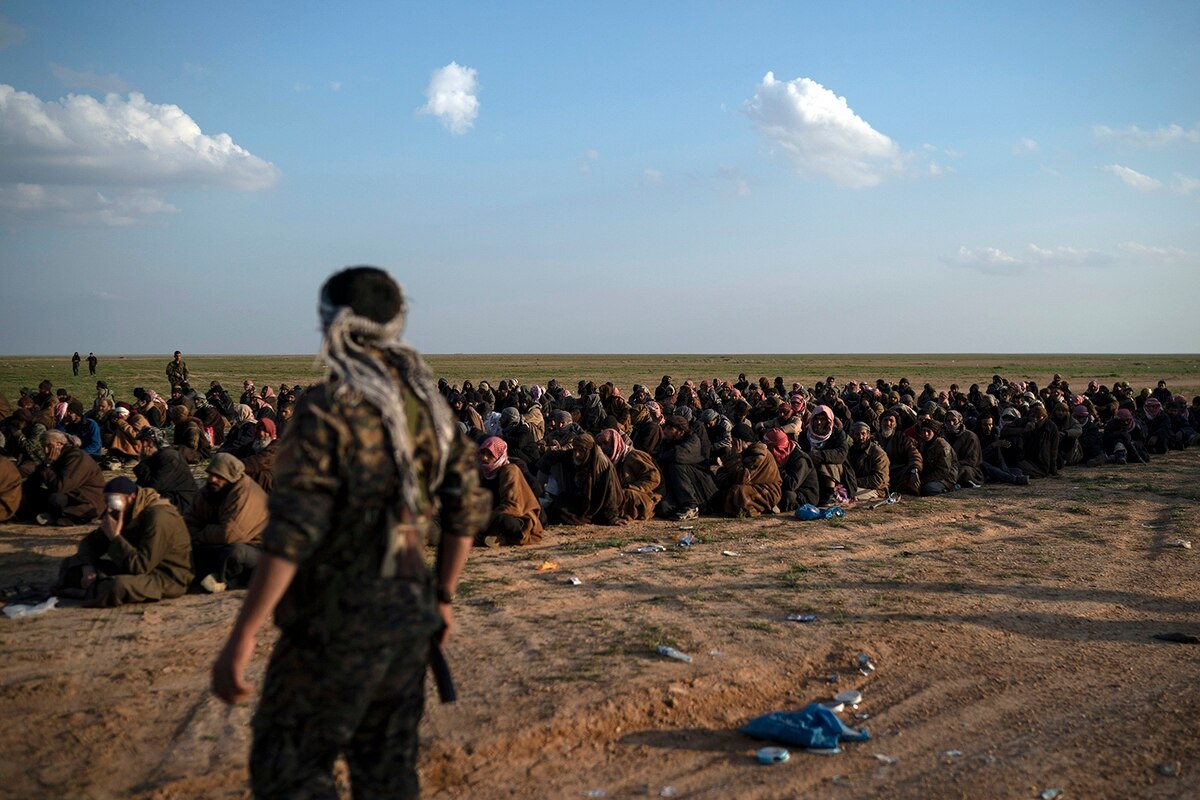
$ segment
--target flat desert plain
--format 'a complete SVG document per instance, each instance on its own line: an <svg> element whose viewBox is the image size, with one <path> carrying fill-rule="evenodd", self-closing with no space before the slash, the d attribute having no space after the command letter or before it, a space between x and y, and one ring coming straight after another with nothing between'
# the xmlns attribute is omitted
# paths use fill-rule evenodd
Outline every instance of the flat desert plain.
<svg viewBox="0 0 1200 800"><path fill-rule="evenodd" d="M474 551L460 586L456 630L447 651L459 690L458 703L439 706L432 691L422 729L424 795L451 798L1035 798L1055 788L1066 798L1190 798L1200 796L1200 645L1163 642L1156 633L1200 634L1200 581L1197 577L1200 451L1188 450L1139 466L1074 469L1026 487L986 487L932 499L909 498L882 509L851 508L841 520L803 522L783 516L735 520L702 517L693 524L702 543L678 548L679 523L654 521L621 527L554 527L536 548ZM113 610L83 609L69 602L39 617L0 621L0 796L27 798L248 798L246 763L253 703L229 708L208 695L208 671L245 593L229 592ZM755 762L757 743L736 730L755 715L823 700L846 688L862 691L862 704L842 717L871 736L833 756L793 749L791 761L766 767ZM47 584L87 528L48 529L0 524L0 585ZM264 635L249 677L259 682L273 641ZM656 654L662 644L692 655L689 665ZM860 675L856 658L865 652L877 669ZM665 544L666 552L633 553L644 544ZM789 622L792 613L816 615L814 622ZM1194 539L1197 550L1173 546Z"/></svg>

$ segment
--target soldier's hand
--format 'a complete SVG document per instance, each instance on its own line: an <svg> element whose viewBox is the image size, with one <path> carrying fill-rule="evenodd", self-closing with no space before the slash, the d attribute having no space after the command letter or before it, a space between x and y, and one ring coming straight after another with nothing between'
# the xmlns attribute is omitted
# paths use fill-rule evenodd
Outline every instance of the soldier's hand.
<svg viewBox="0 0 1200 800"><path fill-rule="evenodd" d="M245 681L245 671L252 658L254 649L254 639L234 634L227 642L212 667L212 680L211 689L216 696L226 703L233 704L247 699L253 695L253 687Z"/></svg>

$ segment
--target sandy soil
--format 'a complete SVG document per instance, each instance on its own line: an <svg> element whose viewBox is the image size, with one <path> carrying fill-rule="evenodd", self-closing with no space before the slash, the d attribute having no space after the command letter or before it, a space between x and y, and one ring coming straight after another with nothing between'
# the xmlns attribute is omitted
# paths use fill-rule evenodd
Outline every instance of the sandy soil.
<svg viewBox="0 0 1200 800"><path fill-rule="evenodd" d="M988 488L876 510L856 509L834 522L699 519L695 528L704 543L646 555L625 554L640 543L673 544L679 525L658 521L625 528L555 529L542 547L475 552L460 590L459 629L448 650L461 696L457 705L430 704L424 725L423 781L428 797L588 797L790 798L1034 798L1047 788L1062 788L1064 798L1184 798L1200 796L1200 645L1161 643L1152 634L1173 631L1200 634L1197 572L1200 453L1192 450L1137 467L1077 470L1027 488ZM237 592L108 611L63 607L31 620L0 620L0 796L30 798L245 798L249 705L228 709L207 694L207 669L243 597ZM863 691L862 713L872 738L829 757L794 751L789 763L761 767L752 757L758 744L735 730L760 712L798 707L850 687ZM0 528L0 585L47 582L84 529L43 530L3 524ZM654 651L667 643L695 656L692 665L665 659ZM867 678L852 666L862 651L879 667ZM262 644L250 677L259 681L271 641ZM817 623L788 622L789 612L815 612ZM1195 551L1170 546L1178 538L1197 540ZM561 565L556 573L535 570L546 559Z"/></svg>

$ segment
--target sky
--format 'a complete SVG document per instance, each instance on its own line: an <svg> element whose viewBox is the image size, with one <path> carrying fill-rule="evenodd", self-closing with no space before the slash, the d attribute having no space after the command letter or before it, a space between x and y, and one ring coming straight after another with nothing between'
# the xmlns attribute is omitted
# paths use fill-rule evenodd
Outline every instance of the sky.
<svg viewBox="0 0 1200 800"><path fill-rule="evenodd" d="M675 353L1200 352L1200 46L1200 2L814 3L182 3L0 1L0 353L314 353L320 345L315 303L321 282L344 265L385 267L403 284L409 304L407 339L430 353Z"/></svg>

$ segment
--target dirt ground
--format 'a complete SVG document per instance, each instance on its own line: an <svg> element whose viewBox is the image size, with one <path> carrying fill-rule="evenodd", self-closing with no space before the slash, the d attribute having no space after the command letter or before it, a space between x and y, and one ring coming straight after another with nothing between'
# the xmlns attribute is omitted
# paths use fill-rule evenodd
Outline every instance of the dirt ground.
<svg viewBox="0 0 1200 800"><path fill-rule="evenodd" d="M1034 798L1053 787L1069 798L1200 798L1200 645L1158 642L1157 632L1199 633L1200 451L1156 459L1150 466L1076 469L1026 488L988 487L934 499L907 498L883 510L851 509L842 521L802 522L787 518L696 521L702 544L676 548L679 524L659 521L621 528L555 528L539 548L475 551L460 589L459 628L448 650L461 697L453 706L430 703L423 727L422 777L426 796L454 798L678 797L683 798ZM65 606L33 619L0 620L0 796L19 798L245 798L250 704L228 709L207 693L208 668L242 600L242 591L105 611ZM759 713L802 706L848 688L862 690L862 706L842 716L872 738L829 757L794 749L789 763L757 765L754 743L735 729ZM46 583L85 530L0 525L0 585ZM656 655L663 643L693 655L690 665ZM250 676L259 681L272 642L265 636ZM865 677L853 666L859 653L868 653L878 670ZM668 552L628 554L647 542L667 544ZM815 623L787 622L792 612L817 614ZM1180 539L1196 539L1194 550L1171 546ZM554 573L535 569L546 560L560 565Z"/></svg>

